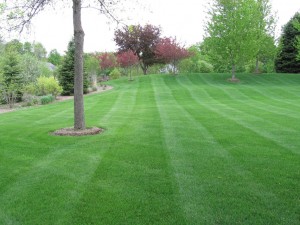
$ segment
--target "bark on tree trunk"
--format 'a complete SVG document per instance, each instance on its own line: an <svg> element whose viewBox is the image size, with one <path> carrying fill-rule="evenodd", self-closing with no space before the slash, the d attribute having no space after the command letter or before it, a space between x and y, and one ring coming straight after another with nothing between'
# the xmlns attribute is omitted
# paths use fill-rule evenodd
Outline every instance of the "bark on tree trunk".
<svg viewBox="0 0 300 225"><path fill-rule="evenodd" d="M256 66L255 73L258 74L259 72L259 61L257 56L256 61Z"/></svg>
<svg viewBox="0 0 300 225"><path fill-rule="evenodd" d="M147 75L147 68L148 70L147 66L142 63L140 65L143 71L143 74L146 75Z"/></svg>
<svg viewBox="0 0 300 225"><path fill-rule="evenodd" d="M74 92L74 129L78 130L79 129L85 129L84 103L83 98L83 52L84 36L84 32L81 23L81 0L73 0L73 19L74 31L75 53L75 63Z"/></svg>
<svg viewBox="0 0 300 225"><path fill-rule="evenodd" d="M235 78L235 72L236 68L235 64L232 64L232 78L230 79L235 80L236 76Z"/></svg>

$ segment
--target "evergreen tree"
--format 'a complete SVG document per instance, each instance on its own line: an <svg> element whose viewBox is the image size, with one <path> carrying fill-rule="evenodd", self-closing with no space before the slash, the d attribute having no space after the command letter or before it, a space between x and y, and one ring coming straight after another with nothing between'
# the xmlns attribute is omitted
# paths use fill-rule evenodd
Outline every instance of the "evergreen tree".
<svg viewBox="0 0 300 225"><path fill-rule="evenodd" d="M9 104L9 107L12 108L14 104L17 99L21 99L22 94L21 91L22 86L21 71L19 64L18 56L14 53L10 53L8 54L7 54L4 61L3 70L2 84L1 87L2 94L6 103Z"/></svg>
<svg viewBox="0 0 300 225"><path fill-rule="evenodd" d="M300 22L300 13L298 12L290 20L284 27L282 37L281 35L279 50L276 57L275 62L275 67L277 72L286 73L300 73L300 62L297 58L299 51L295 43L297 43L297 40L300 35L300 31L294 26L295 22Z"/></svg>
<svg viewBox="0 0 300 225"><path fill-rule="evenodd" d="M75 46L74 39L73 39L69 42L67 51L65 56L62 62L62 64L59 70L58 80L63 89L62 95L73 95L74 93L74 86L75 66ZM87 93L88 83L87 79L87 75L84 70L84 85L83 89L84 93Z"/></svg>

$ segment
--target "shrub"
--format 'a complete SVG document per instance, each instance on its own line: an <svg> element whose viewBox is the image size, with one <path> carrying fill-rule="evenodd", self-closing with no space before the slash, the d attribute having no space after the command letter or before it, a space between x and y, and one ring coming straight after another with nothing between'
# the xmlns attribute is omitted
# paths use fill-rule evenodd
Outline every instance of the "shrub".
<svg viewBox="0 0 300 225"><path fill-rule="evenodd" d="M58 94L59 95L62 91L62 87L59 84L57 80L53 77L39 77L37 81L36 89L37 95L41 96L42 95L48 95L50 94L56 98Z"/></svg>
<svg viewBox="0 0 300 225"><path fill-rule="evenodd" d="M24 93L22 97L23 102L22 106L32 106L39 103L39 101L37 97L33 95L32 94Z"/></svg>
<svg viewBox="0 0 300 225"><path fill-rule="evenodd" d="M42 105L48 104L54 101L55 100L54 96L50 95L46 95L48 96L42 96L40 100Z"/></svg>
<svg viewBox="0 0 300 225"><path fill-rule="evenodd" d="M199 60L198 63L198 72L203 73L209 73L213 72L213 66L209 63L203 60Z"/></svg>
<svg viewBox="0 0 300 225"><path fill-rule="evenodd" d="M111 79L117 79L121 77L121 72L116 68L114 69L110 72L110 75L109 75Z"/></svg>

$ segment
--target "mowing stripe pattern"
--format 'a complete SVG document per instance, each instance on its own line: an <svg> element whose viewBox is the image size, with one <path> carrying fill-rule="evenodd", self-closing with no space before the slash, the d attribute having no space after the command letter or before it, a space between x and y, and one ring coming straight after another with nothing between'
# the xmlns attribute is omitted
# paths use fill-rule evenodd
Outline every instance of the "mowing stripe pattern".
<svg viewBox="0 0 300 225"><path fill-rule="evenodd" d="M0 115L0 224L174 224L300 224L300 76L291 74L240 75L241 82L237 84L227 83L227 74L191 74L174 76L164 75L155 75L138 77L132 82L122 79L109 82L115 89L96 95L90 95L85 98L86 122L88 126L99 126L106 130L101 135L80 137L59 137L48 135L54 130L72 125L73 117L73 101L60 102L45 106L26 109Z"/></svg>

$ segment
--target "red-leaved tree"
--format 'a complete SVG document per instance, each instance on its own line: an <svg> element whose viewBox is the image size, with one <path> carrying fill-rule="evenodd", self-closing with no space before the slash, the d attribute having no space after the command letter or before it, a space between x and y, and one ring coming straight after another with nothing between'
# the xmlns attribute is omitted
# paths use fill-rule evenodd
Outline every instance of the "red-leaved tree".
<svg viewBox="0 0 300 225"><path fill-rule="evenodd" d="M176 38L162 38L158 44L156 46L155 53L157 58L165 63L167 63L171 64L173 74L177 73L176 72L176 69L179 62L181 60L190 56L190 53L183 47L177 42Z"/></svg>
<svg viewBox="0 0 300 225"><path fill-rule="evenodd" d="M131 72L132 66L136 65L139 61L138 57L136 56L132 50L130 50L128 51L119 53L117 56L117 61L119 65L123 68L129 69L129 76L130 76L129 80L132 80Z"/></svg>
<svg viewBox="0 0 300 225"><path fill-rule="evenodd" d="M110 70L116 66L116 58L114 54L113 53L109 53L105 52L105 53L100 54L99 58L100 62L99 61L100 69L104 71L106 75L108 74Z"/></svg>
<svg viewBox="0 0 300 225"><path fill-rule="evenodd" d="M114 39L118 47L118 52L122 52L130 50L134 52L134 53L138 58L140 62L140 65L142 69L144 74L147 74L148 67L158 62L157 58L155 56L155 47L160 39L160 28L152 25L148 24L144 26L139 25L125 26L121 29L116 30Z"/></svg>

